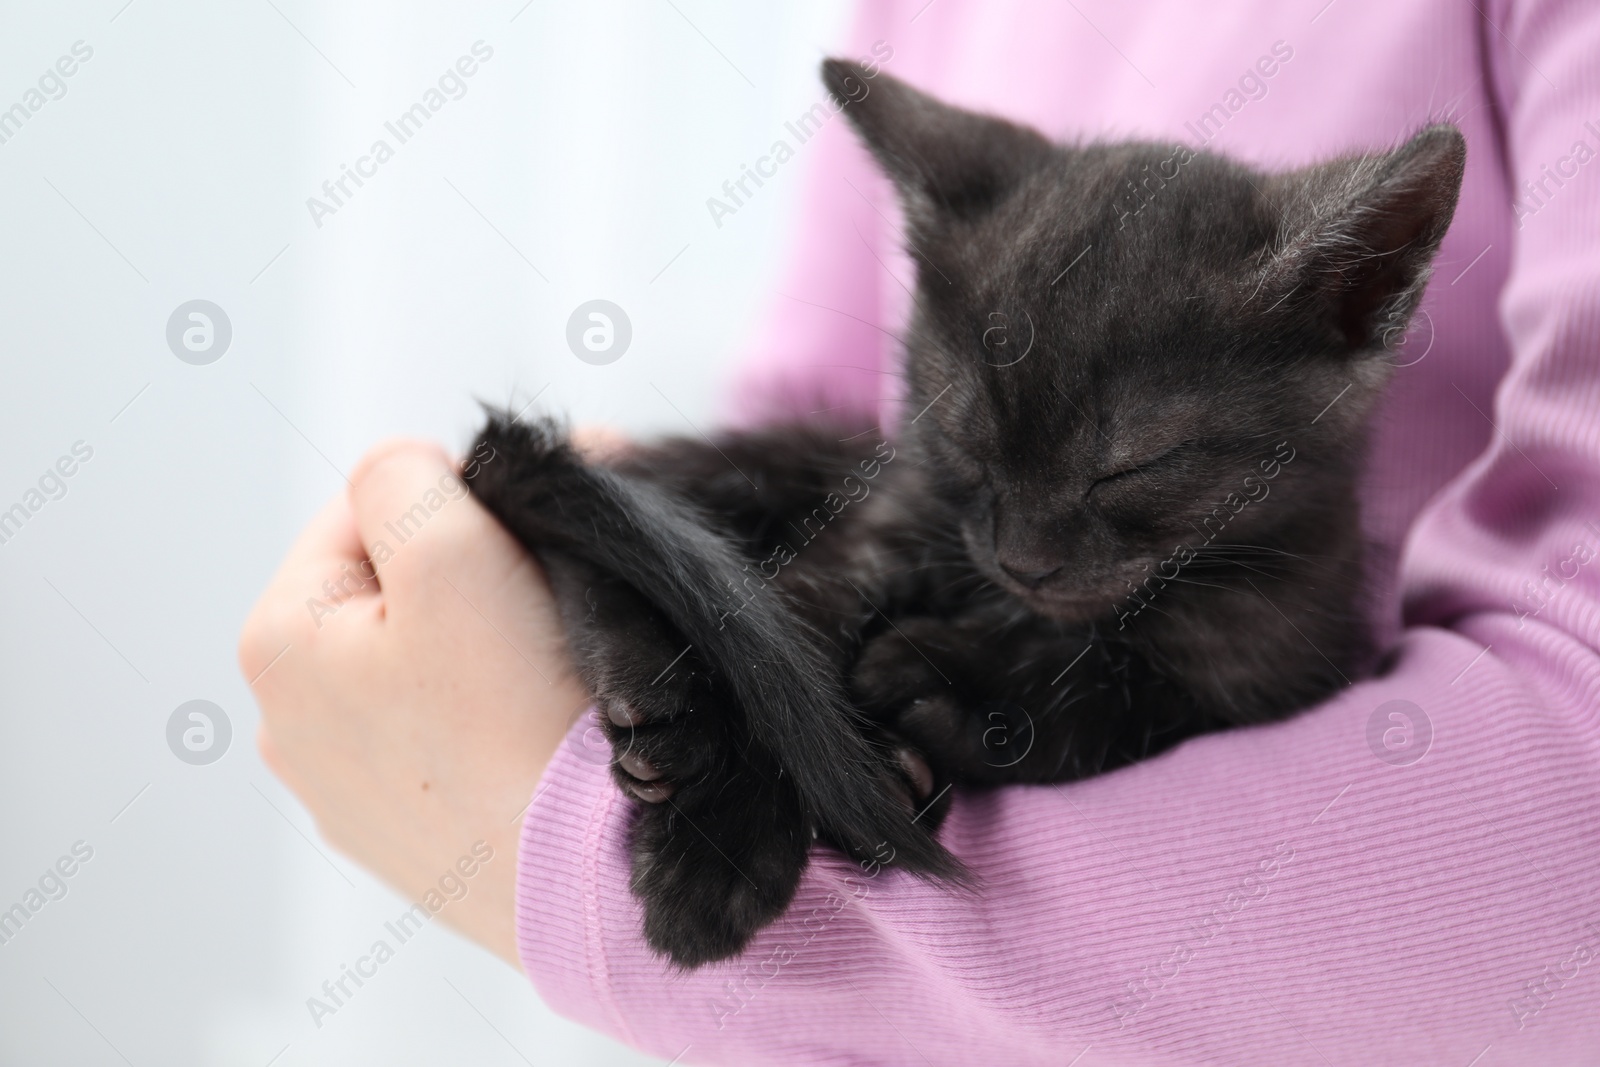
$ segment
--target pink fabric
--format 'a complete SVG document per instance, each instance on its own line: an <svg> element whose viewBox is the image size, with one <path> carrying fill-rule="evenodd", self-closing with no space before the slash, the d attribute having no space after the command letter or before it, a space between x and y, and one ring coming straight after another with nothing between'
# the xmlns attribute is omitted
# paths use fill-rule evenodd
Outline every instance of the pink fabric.
<svg viewBox="0 0 1600 1067"><path fill-rule="evenodd" d="M1140 136L1200 144L1191 124L1216 103L1229 114L1209 146L1274 167L1306 163L1343 150L1391 145L1434 116L1457 120L1470 143L1464 193L1410 347L1420 361L1397 374L1366 485L1366 523L1388 554L1380 613L1399 650L1396 668L1287 723L1198 739L1163 757L1086 783L960 795L941 838L986 880L981 895L959 897L891 872L872 878L835 856L819 855L791 912L738 961L677 975L646 951L627 884L626 805L581 743L557 757L524 825L519 916L523 962L541 994L559 1011L658 1055L690 1063L921 1064L1600 1064L1600 395L1600 59L1600 6L1589 0L1244 0L1229 4L1119 0L870 3L859 20L853 54L882 39L895 50L885 69L950 99L1028 121L1059 138ZM799 253L734 403L743 422L824 406L874 407L895 397L889 364L912 270L895 248L889 192L837 117L799 151L809 172ZM1279 43L1293 53L1259 84L1240 79Z"/></svg>

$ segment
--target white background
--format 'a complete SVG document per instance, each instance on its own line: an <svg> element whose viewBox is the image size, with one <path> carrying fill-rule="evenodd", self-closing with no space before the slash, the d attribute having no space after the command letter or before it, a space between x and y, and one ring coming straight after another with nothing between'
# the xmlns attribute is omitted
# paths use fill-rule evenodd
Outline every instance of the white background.
<svg viewBox="0 0 1600 1067"><path fill-rule="evenodd" d="M706 0L515 0L428 5L300 0L97 0L91 3L0 4L0 110L14 103L80 39L94 55L0 150L0 320L4 327L0 511L17 502L77 440L94 455L0 552L0 910L11 906L79 839L95 854L0 952L0 1064L631 1064L642 1059L549 1014L521 976L433 923L318 1029L305 1000L369 946L406 904L321 843L306 813L261 765L253 746L257 710L233 662L238 626L299 526L334 492L366 446L386 434L430 435L459 450L476 427L477 399L520 404L543 388L540 407L643 432L714 419L720 380L769 299L788 241L803 165L786 168L719 230L704 203L820 95L814 67L843 36L842 2L777 7ZM495 55L340 211L315 226L305 204L480 39ZM577 361L563 341L571 310L593 297L616 301L633 320L633 344L620 361L600 368ZM209 767L182 764L166 746L167 717L189 699L214 700L232 721L232 747ZM168 315L195 297L219 303L233 324L229 351L206 367L181 363L165 343Z"/></svg>

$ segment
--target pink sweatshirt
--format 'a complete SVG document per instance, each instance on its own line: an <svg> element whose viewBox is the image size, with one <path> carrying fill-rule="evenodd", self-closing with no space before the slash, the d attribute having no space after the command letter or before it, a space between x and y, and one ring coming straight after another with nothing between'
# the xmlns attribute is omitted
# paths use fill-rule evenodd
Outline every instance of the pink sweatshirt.
<svg viewBox="0 0 1600 1067"><path fill-rule="evenodd" d="M1209 147L1271 167L1302 165L1348 149L1390 146L1431 118L1451 118L1465 130L1470 153L1462 198L1383 415L1366 488L1365 521L1378 544L1383 625L1399 652L1395 668L1286 723L1199 738L1162 757L1084 783L961 794L940 836L986 882L983 894L965 898L890 871L874 877L819 851L788 917L764 932L742 958L686 975L671 972L642 944L624 844L629 806L576 733L551 766L524 825L518 897L522 961L539 992L557 1011L667 1059L722 1064L1323 1064L1600 1065L1600 160L1600 4L1592 0L913 0L867 4L850 50L893 49L884 69L957 103L1020 118L1059 139L1138 136ZM868 408L893 398L891 332L903 319L912 272L887 221L893 198L840 117L805 142L778 128L808 173L798 253L738 395L743 422L834 404Z"/></svg>

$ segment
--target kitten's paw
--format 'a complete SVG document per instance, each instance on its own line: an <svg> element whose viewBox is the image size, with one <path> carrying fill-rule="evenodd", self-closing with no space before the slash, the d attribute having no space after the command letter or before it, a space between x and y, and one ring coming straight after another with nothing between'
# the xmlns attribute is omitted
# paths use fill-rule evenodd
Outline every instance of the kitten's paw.
<svg viewBox="0 0 1600 1067"><path fill-rule="evenodd" d="M866 737L872 750L879 758L888 772L887 781L897 800L912 814L919 810L942 784L925 755L914 743L886 728L874 725L866 730Z"/></svg>
<svg viewBox="0 0 1600 1067"><path fill-rule="evenodd" d="M656 950L686 970L742 952L757 931L779 917L791 902L805 866L812 834L797 797L775 765L749 749L726 776L687 783L663 802L639 808L632 838L633 891L644 903L646 940Z"/></svg>
<svg viewBox="0 0 1600 1067"><path fill-rule="evenodd" d="M894 627L868 639L859 653L851 671L850 686L853 698L871 717L882 719L882 713L920 697L948 692L951 688L950 675L936 664L947 659L948 624L936 619L913 618L899 620Z"/></svg>
<svg viewBox="0 0 1600 1067"><path fill-rule="evenodd" d="M889 755L891 765L905 786L907 800L913 804L926 800L934 794L935 775L925 756L909 745L902 742L890 744Z"/></svg>
<svg viewBox="0 0 1600 1067"><path fill-rule="evenodd" d="M927 656L938 656L938 620L902 620L897 628L878 635L865 645L850 678L853 698L875 725L869 736L905 790L903 797L918 824L935 830L949 809L954 778L966 780L973 749L972 724L962 701L948 679Z"/></svg>
<svg viewBox="0 0 1600 1067"><path fill-rule="evenodd" d="M633 891L644 904L646 941L680 967L691 968L739 953L756 931L782 914L797 887L813 834L797 795L775 760L750 738L744 713L722 680L662 613L628 584L569 556L545 551L546 568L562 608L578 670L595 698L599 720L612 748L611 773L621 788L638 799L630 843Z"/></svg>
<svg viewBox="0 0 1600 1067"><path fill-rule="evenodd" d="M626 697L604 694L597 695L603 726L612 747L612 772L620 787L645 803L660 804L670 798L683 782L693 782L715 775L725 763L724 756L736 709L728 706L703 677L692 676L684 683L656 684Z"/></svg>
<svg viewBox="0 0 1600 1067"><path fill-rule="evenodd" d="M899 800L912 821L930 832L937 829L949 808L951 780L929 757L920 743L891 726L874 727L869 733L869 740L884 759Z"/></svg>
<svg viewBox="0 0 1600 1067"><path fill-rule="evenodd" d="M667 618L629 584L567 555L545 552L546 569L561 606L580 675L594 697L603 729L612 747L612 774L623 789L646 803L664 803L682 783L715 774L729 745L729 731L740 729L739 710L723 694L711 670Z"/></svg>
<svg viewBox="0 0 1600 1067"><path fill-rule="evenodd" d="M636 631L627 656L608 659L608 669L591 671L600 721L612 747L611 772L620 787L638 800L630 843L633 891L643 902L647 943L680 967L692 968L739 953L758 930L783 914L798 884L812 838L809 823L790 784L774 760L747 736L742 711L690 649L647 641Z"/></svg>

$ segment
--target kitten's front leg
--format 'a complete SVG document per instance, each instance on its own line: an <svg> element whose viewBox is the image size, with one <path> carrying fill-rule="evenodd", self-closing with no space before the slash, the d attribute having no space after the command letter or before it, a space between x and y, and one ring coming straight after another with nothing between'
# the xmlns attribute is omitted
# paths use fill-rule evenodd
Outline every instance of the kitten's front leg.
<svg viewBox="0 0 1600 1067"><path fill-rule="evenodd" d="M971 781L973 757L984 748L984 736L969 736L976 721L968 712L974 702L967 686L955 683L969 674L954 644L950 624L935 618L904 619L865 642L851 673L851 696L870 721L869 739L901 769L917 809L913 816L931 829L940 823L950 807L950 788L958 781Z"/></svg>
<svg viewBox="0 0 1600 1067"><path fill-rule="evenodd" d="M544 556L583 681L590 687L613 750L612 772L618 783L641 801L632 830L632 886L644 903L646 939L680 966L692 967L737 953L755 931L781 914L791 899L803 870L811 835L797 796L765 749L748 737L735 705L719 679L659 611L628 584L568 555L546 552Z"/></svg>
<svg viewBox="0 0 1600 1067"><path fill-rule="evenodd" d="M780 915L789 904L805 865L812 834L796 793L766 750L747 736L741 716L722 683L658 610L626 583L566 554L542 553L561 609L580 674L591 691L613 750L612 771L617 783L640 800L631 831L632 889L644 904L644 932L649 943L683 968L735 955L756 931Z"/></svg>
<svg viewBox="0 0 1600 1067"><path fill-rule="evenodd" d="M865 643L852 672L852 695L890 744L908 745L922 754L933 771L937 793L949 785L988 785L1061 781L1085 777L1151 755L1198 731L1201 722L1191 701L1126 645L1090 627L1068 628L1040 619L1018 622L976 612L955 620L926 617L901 618ZM934 822L943 817L949 802L943 797L927 815Z"/></svg>

